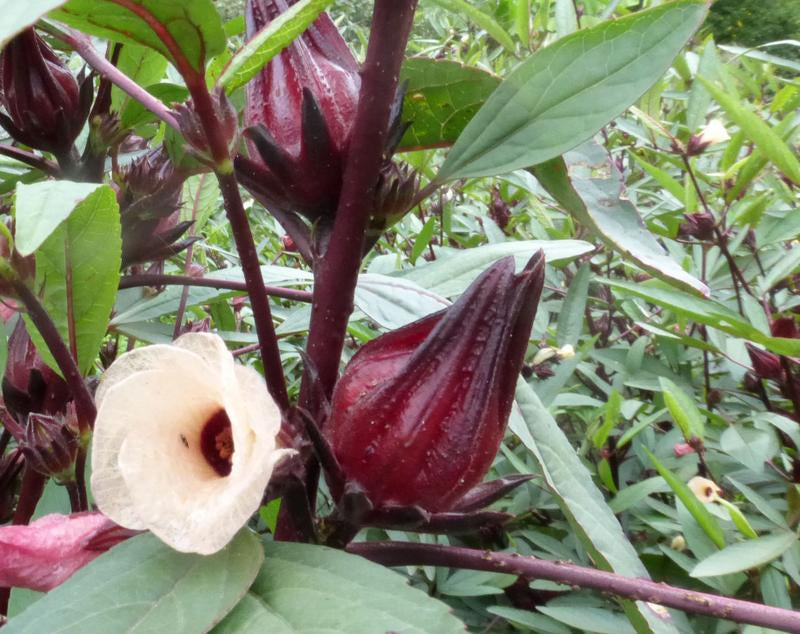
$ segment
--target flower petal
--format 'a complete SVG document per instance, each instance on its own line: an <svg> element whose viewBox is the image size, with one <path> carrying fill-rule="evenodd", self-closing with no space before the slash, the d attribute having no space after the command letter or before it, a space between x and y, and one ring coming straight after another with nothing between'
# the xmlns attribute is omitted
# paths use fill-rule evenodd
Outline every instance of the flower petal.
<svg viewBox="0 0 800 634"><path fill-rule="evenodd" d="M81 513L68 516L55 514L48 515L26 526L10 526L0 527L0 586L28 588L39 591L47 591L64 582L75 572L107 549L130 535L119 531L119 527L107 517L100 513ZM112 532L118 537L111 540L101 539L104 548L94 548L90 545Z"/></svg>
<svg viewBox="0 0 800 634"><path fill-rule="evenodd" d="M148 451L155 462L143 469L143 476L161 477L161 468L178 463L193 473L201 473L209 465L200 463L199 436L203 423L224 405L220 382L206 372L206 367L195 354L173 348L169 357L159 350L160 359L169 361L168 370L151 370L138 372L118 382L105 393L99 409L93 442L92 463L92 490L99 508L118 523L132 529L148 528L128 494L130 486L121 469L120 453L124 444L141 445L141 451ZM195 449L188 454L193 460L176 461L177 457L186 455L186 443ZM175 483L161 481L161 489L173 490ZM162 497L159 489L150 489L150 497Z"/></svg>

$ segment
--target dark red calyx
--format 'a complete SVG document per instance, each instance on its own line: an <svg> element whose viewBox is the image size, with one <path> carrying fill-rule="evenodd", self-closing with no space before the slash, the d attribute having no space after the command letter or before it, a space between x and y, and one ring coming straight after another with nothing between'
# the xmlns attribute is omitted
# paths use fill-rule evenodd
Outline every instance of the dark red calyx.
<svg viewBox="0 0 800 634"><path fill-rule="evenodd" d="M0 61L0 100L8 115L0 114L0 124L17 142L60 156L69 155L74 142L86 122L93 96L92 77L85 78L79 83L56 53L30 28L13 38L3 51Z"/></svg>
<svg viewBox="0 0 800 634"><path fill-rule="evenodd" d="M751 344L745 343L755 373L760 379L780 381L783 375L783 370L780 358L778 355L756 347Z"/></svg>
<svg viewBox="0 0 800 634"><path fill-rule="evenodd" d="M331 419L324 430L348 479L364 490L375 507L416 505L433 512L449 511L486 476L504 434L543 283L544 258L539 252L521 273L515 275L513 257L499 261L478 278L452 307L382 336L365 345L350 361L333 394Z"/></svg>

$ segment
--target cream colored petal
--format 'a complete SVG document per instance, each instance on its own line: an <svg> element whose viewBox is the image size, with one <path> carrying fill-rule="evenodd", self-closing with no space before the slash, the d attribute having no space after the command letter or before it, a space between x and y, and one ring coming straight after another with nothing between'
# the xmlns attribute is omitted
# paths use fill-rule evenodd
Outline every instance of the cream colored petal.
<svg viewBox="0 0 800 634"><path fill-rule="evenodd" d="M722 489L712 480L699 476L694 476L688 483L688 487L701 502L708 503L715 501L722 492Z"/></svg>
<svg viewBox="0 0 800 634"><path fill-rule="evenodd" d="M233 372L235 365L233 358L225 343L218 335L211 333L186 333L175 340L173 344L175 347L189 351L199 356L215 371Z"/></svg>
<svg viewBox="0 0 800 634"><path fill-rule="evenodd" d="M215 384L195 355L187 353L172 358L173 364L168 370L152 370L139 372L117 383L107 391L98 412L93 440L92 457L92 492L99 507L107 515L123 526L138 529L147 527L146 521L132 502L129 481L138 479L136 474L125 476L121 468L121 452L124 445L139 446L145 451L155 452L153 461L143 467L150 479L158 478L163 470L179 465L185 472L200 473L200 467L211 470L199 452L199 432L208 418L224 405L219 386ZM163 477L158 488L150 488L150 498L158 498L174 485ZM194 449L188 457L185 443Z"/></svg>
<svg viewBox="0 0 800 634"><path fill-rule="evenodd" d="M236 364L235 370L241 401L248 408L251 425L257 433L275 437L280 430L281 422L281 414L277 405L267 390L265 379L254 369Z"/></svg>
<svg viewBox="0 0 800 634"><path fill-rule="evenodd" d="M200 360L194 355L190 356L188 351L168 345L157 344L132 350L118 357L110 367L104 372L95 395L95 400L98 408L100 407L108 390L131 375L142 371L173 367L175 363L190 363L195 366Z"/></svg>

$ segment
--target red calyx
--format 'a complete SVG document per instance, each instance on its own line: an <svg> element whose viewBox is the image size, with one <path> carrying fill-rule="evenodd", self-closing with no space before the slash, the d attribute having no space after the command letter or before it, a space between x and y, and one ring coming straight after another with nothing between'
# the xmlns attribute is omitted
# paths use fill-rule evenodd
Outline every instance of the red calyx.
<svg viewBox="0 0 800 634"><path fill-rule="evenodd" d="M513 257L499 261L478 278L452 307L371 341L352 358L334 392L331 418L324 430L349 481L363 489L375 507L416 505L434 513L455 508L461 498L481 481L490 468L504 434L543 283L544 257L538 252L520 275L515 275Z"/></svg>

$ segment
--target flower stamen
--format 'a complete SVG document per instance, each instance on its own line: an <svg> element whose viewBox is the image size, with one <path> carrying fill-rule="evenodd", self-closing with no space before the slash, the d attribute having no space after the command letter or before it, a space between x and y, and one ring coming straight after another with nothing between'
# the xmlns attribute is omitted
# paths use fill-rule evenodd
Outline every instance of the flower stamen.
<svg viewBox="0 0 800 634"><path fill-rule="evenodd" d="M220 409L210 417L203 427L201 434L201 452L208 463L220 477L225 477L230 474L232 467L232 456L234 452L234 447L231 423L225 410Z"/></svg>

